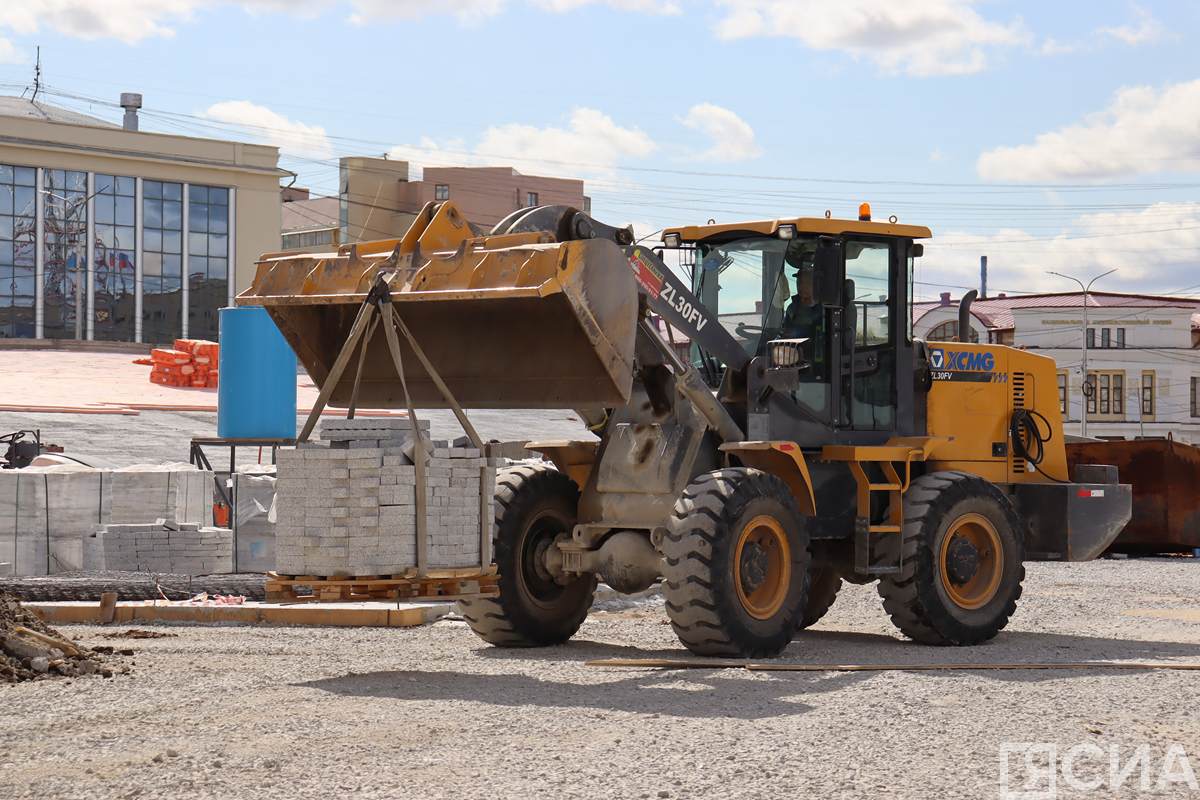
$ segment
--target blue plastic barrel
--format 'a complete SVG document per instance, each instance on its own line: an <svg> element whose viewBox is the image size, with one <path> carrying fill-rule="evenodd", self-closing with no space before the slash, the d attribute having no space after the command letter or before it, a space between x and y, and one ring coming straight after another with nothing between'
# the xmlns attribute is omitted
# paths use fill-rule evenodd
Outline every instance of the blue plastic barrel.
<svg viewBox="0 0 1200 800"><path fill-rule="evenodd" d="M292 438L296 437L297 363L294 353L264 308L260 307L226 307L219 310L219 350L218 437L234 439L261 438Z"/></svg>

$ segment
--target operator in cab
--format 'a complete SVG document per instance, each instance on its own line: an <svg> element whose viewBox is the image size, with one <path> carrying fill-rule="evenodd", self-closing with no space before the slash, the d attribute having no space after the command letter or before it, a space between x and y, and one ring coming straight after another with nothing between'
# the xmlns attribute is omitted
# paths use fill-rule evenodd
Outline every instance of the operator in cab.
<svg viewBox="0 0 1200 800"><path fill-rule="evenodd" d="M824 377L825 357L825 311L818 297L819 282L823 277L816 274L815 263L816 254L814 242L792 241L785 252L785 266L794 268L795 292L791 297L785 309L781 327L781 335L786 338L806 339L803 350L808 367L805 371L810 378L820 380Z"/></svg>

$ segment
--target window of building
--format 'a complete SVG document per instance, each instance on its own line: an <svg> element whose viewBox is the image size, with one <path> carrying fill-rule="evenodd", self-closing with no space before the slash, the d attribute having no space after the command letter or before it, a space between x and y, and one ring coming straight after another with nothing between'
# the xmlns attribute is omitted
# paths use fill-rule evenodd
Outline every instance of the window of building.
<svg viewBox="0 0 1200 800"><path fill-rule="evenodd" d="M1142 375L1141 402L1141 414L1143 418L1152 417L1155 415L1155 373L1152 371L1144 371Z"/></svg>
<svg viewBox="0 0 1200 800"><path fill-rule="evenodd" d="M286 249L317 246L334 244L336 229L330 228L321 230L286 233L282 235L282 247Z"/></svg>
<svg viewBox="0 0 1200 800"><path fill-rule="evenodd" d="M528 207L535 207L539 205L539 197L537 192L527 192L525 206Z"/></svg>
<svg viewBox="0 0 1200 800"><path fill-rule="evenodd" d="M1123 350L1126 346L1126 329L1122 328L1116 328L1116 347Z"/></svg>
<svg viewBox="0 0 1200 800"><path fill-rule="evenodd" d="M189 294L188 313L190 337L216 340L218 335L218 309L228 303L229 259L229 189L222 187L189 185L188 234L188 282Z"/></svg>
<svg viewBox="0 0 1200 800"><path fill-rule="evenodd" d="M94 339L110 341L133 341L135 336L136 272L135 268L136 238L135 178L97 174L94 178L94 196L92 201L95 217L93 255L95 262L94 285Z"/></svg>
<svg viewBox="0 0 1200 800"><path fill-rule="evenodd" d="M63 339L86 339L86 261L85 248L87 225L87 173L46 168L43 172L41 203L43 210L43 334L46 338Z"/></svg>
<svg viewBox="0 0 1200 800"><path fill-rule="evenodd" d="M1096 332L1094 328L1088 328L1086 334L1086 342L1088 348L1095 348L1096 344Z"/></svg>
<svg viewBox="0 0 1200 800"><path fill-rule="evenodd" d="M182 184L147 180L143 184L142 211L143 215L142 282L143 293L142 312L142 341L150 343L169 343L182 335L182 288L183 284L182 259L183 219Z"/></svg>
<svg viewBox="0 0 1200 800"><path fill-rule="evenodd" d="M1200 392L1200 378L1196 377L1191 377L1190 382L1190 408L1192 417L1200 417L1200 402L1198 402L1198 392Z"/></svg>
<svg viewBox="0 0 1200 800"><path fill-rule="evenodd" d="M435 184L435 201L444 201L449 200L450 191L448 184Z"/></svg>
<svg viewBox="0 0 1200 800"><path fill-rule="evenodd" d="M1058 372L1057 377L1057 382L1058 396L1060 412L1064 419L1068 417L1068 377L1066 372Z"/></svg>
<svg viewBox="0 0 1200 800"><path fill-rule="evenodd" d="M1107 371L1105 372L1089 372L1089 379L1093 390L1086 400L1088 414L1113 419L1123 419L1125 414L1124 391L1124 373L1119 371L1115 372Z"/></svg>
<svg viewBox="0 0 1200 800"><path fill-rule="evenodd" d="M36 172L34 168L0 165L0 338L33 338L36 334L35 304L36 300L35 279L36 205Z"/></svg>
<svg viewBox="0 0 1200 800"><path fill-rule="evenodd" d="M1103 328L1101 331L1101 348L1111 348L1111 332L1109 328Z"/></svg>
<svg viewBox="0 0 1200 800"><path fill-rule="evenodd" d="M955 320L945 322L938 325L932 329L927 337L929 341L936 341L943 342L958 341L958 322ZM973 343L978 343L979 339L978 333L973 327L968 330L969 341Z"/></svg>

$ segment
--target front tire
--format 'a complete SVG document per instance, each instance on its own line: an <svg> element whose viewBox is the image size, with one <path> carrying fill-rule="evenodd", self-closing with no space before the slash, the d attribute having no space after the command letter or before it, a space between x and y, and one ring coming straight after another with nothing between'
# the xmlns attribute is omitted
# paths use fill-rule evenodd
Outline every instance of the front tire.
<svg viewBox="0 0 1200 800"><path fill-rule="evenodd" d="M810 554L800 511L785 482L759 470L738 468L718 470L696 477L676 503L662 548L665 564L664 594L668 616L680 641L695 654L707 656L766 657L777 655L791 642L804 610Z"/></svg>
<svg viewBox="0 0 1200 800"><path fill-rule="evenodd" d="M597 580L594 575L586 575L560 585L546 569L543 556L560 536L570 536L576 520L579 491L577 485L565 474L549 466L515 466L497 475L493 544L494 558L498 570L500 594L496 597L459 601L460 613L476 635L490 644L507 647L549 646L563 643L576 633L586 617L591 605Z"/></svg>
<svg viewBox="0 0 1200 800"><path fill-rule="evenodd" d="M885 609L898 629L914 641L933 645L974 645L991 639L1006 626L1015 610L1024 579L1022 525L1009 499L994 484L978 476L961 472L936 472L915 479L904 496L904 526L901 535L883 534L881 549L894 564L897 546L903 549L903 570L900 574L883 576L877 586Z"/></svg>

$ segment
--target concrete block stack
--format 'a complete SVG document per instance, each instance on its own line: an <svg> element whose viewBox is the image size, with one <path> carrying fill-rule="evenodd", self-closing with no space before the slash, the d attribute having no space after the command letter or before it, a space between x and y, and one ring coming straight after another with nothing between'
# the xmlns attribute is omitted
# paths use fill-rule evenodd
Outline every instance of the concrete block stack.
<svg viewBox="0 0 1200 800"><path fill-rule="evenodd" d="M20 575L43 575L75 570L102 568L93 537L98 525L113 523L150 523L157 519L206 525L211 521L213 474L184 464L134 466L115 470L89 468L78 465L60 465L0 471L0 552L12 557L0 559L11 564L0 571Z"/></svg>
<svg viewBox="0 0 1200 800"><path fill-rule="evenodd" d="M233 537L231 529L184 523L167 523L160 521L152 524L113 524L102 526L97 535L103 552L105 569L194 575L229 573L233 571Z"/></svg>
<svg viewBox="0 0 1200 800"><path fill-rule="evenodd" d="M411 423L405 418L327 420L320 433L323 444L306 445L279 453L276 489L276 570L282 574L327 576L398 575L418 567L416 470ZM448 442L424 440L433 447L425 461L426 567L430 569L478 566L490 553L481 553L481 511L490 526L495 471L475 448L451 447Z"/></svg>

